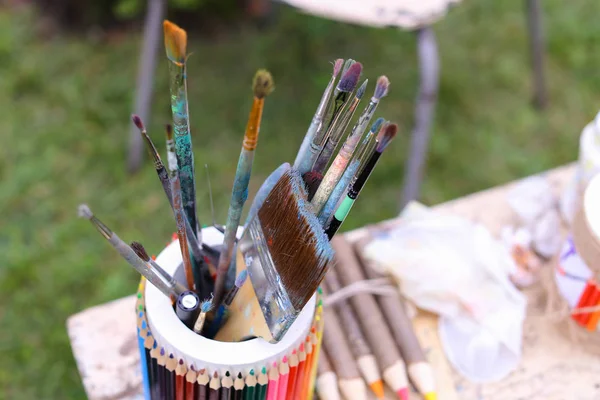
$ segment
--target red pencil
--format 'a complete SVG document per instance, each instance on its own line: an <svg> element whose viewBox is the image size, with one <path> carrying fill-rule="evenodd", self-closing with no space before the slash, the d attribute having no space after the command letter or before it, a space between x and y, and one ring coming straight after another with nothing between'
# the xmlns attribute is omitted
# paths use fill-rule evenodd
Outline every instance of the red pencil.
<svg viewBox="0 0 600 400"><path fill-rule="evenodd" d="M583 308L587 305L590 297L595 290L595 282L591 279L586 282L586 285L579 299L576 309ZM585 326L584 319L587 313L576 313L571 317L578 323Z"/></svg>
<svg viewBox="0 0 600 400"><path fill-rule="evenodd" d="M295 387L295 383L297 378L298 368L299 361L296 349L294 349L288 360L289 369L289 373L287 389L287 393L285 399L295 399L294 394Z"/></svg>
<svg viewBox="0 0 600 400"><path fill-rule="evenodd" d="M288 361L287 356L284 356L279 366L279 382L277 394L277 399L284 400L286 399L287 389L289 381L289 365Z"/></svg>
<svg viewBox="0 0 600 400"><path fill-rule="evenodd" d="M179 361L175 371L176 375L175 390L176 400L184 400L185 386L185 376L187 372L187 368L185 367L183 359L179 359Z"/></svg>
<svg viewBox="0 0 600 400"><path fill-rule="evenodd" d="M194 366L192 365L186 374L185 393L185 400L195 400L195 384L197 379L197 375L195 371Z"/></svg>
<svg viewBox="0 0 600 400"><path fill-rule="evenodd" d="M594 283L592 286L593 290L588 298L586 302L583 306L586 307L593 307L597 304L600 299L600 290L594 281ZM586 313L582 314L581 321L584 326L588 324L593 315L590 311Z"/></svg>

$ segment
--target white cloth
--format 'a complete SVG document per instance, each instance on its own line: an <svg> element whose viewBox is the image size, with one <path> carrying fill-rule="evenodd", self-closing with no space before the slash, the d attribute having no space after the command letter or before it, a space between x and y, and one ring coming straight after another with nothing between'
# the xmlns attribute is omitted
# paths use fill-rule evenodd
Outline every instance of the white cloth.
<svg viewBox="0 0 600 400"><path fill-rule="evenodd" d="M525 315L526 299L509 280L509 274L514 273L517 267L505 246L499 241L493 238L486 228L455 216L443 216L427 210L414 212L409 207L401 224L393 230L376 234L374 239L364 249L364 255L370 265L394 276L398 280L402 294L419 307L440 314L440 336L444 350L449 360L460 373L475 382L499 380L516 368L521 355L522 325Z"/></svg>

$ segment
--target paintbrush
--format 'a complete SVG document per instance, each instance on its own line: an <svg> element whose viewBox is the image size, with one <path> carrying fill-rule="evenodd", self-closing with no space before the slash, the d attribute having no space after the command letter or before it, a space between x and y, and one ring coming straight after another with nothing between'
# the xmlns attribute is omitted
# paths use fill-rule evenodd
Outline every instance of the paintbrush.
<svg viewBox="0 0 600 400"><path fill-rule="evenodd" d="M194 277L189 250L186 230L185 229L185 214L183 206L181 185L179 175L180 174L176 173L170 178L171 184L171 188L173 203L173 209L177 227L177 235L179 240L179 244L182 255L184 270L187 284L190 290L202 293L204 292L203 287L194 288ZM202 279L198 279L197 283L202 284Z"/></svg>
<svg viewBox="0 0 600 400"><path fill-rule="evenodd" d="M93 225L102 235L119 253L129 264L159 290L168 297L172 294L170 289L166 282L141 259L136 254L132 248L123 241L92 213L89 207L85 203L78 206L78 212L79 216L90 221Z"/></svg>
<svg viewBox="0 0 600 400"><path fill-rule="evenodd" d="M306 198L306 189L298 172L293 169L285 173L273 189L256 215L246 228L238 244L237 271L248 270L248 280L240 289L230 308L229 318L217 334L216 339L222 341L239 341L249 337L261 337L270 342L277 342L282 338L315 291L322 280L333 256L333 251L323 231Z"/></svg>
<svg viewBox="0 0 600 400"><path fill-rule="evenodd" d="M365 164L364 168L352 183L345 197L336 211L326 231L327 236L331 239L335 234L349 213L354 203L376 165L381 155L396 135L399 127L395 124L386 124L381 129L377 138L378 143L375 150Z"/></svg>
<svg viewBox="0 0 600 400"><path fill-rule="evenodd" d="M254 77L253 84L254 99L246 127L241 153L238 162L231 198L225 230L223 246L218 265L214 294L214 304L219 307L224 293L228 270L230 266L238 228L240 222L243 206L247 198L247 194L254 156L254 152L258 139L265 97L271 93L274 85L271 74L265 70L258 70Z"/></svg>
<svg viewBox="0 0 600 400"><path fill-rule="evenodd" d="M353 99L341 113L338 121L332 128L324 147L314 163L312 170L314 171L321 172L325 170L333 154L345 132L366 90L368 80L367 78L358 89Z"/></svg>
<svg viewBox="0 0 600 400"><path fill-rule="evenodd" d="M313 166L317 158L325 144L331 131L331 127L335 125L338 118L343 107L346 103L351 93L355 88L362 71L362 65L359 63L354 63L343 73L331 99L327 109L331 111L330 116L325 119L324 122L317 131L309 148L308 160L305 162L310 166L310 170L313 170Z"/></svg>
<svg viewBox="0 0 600 400"><path fill-rule="evenodd" d="M374 113L381 98L387 94L389 83L387 77L383 76L378 79L374 94L369 104L365 109L354 126L351 132L324 177L314 197L311 201L315 209L315 213L319 213L345 170L363 133ZM325 155L326 159L324 166L329 162L330 153ZM357 105L360 100L355 98L354 104ZM320 172L316 167L312 170ZM337 146L336 142L331 151ZM328 149L327 145L324 150Z"/></svg>
<svg viewBox="0 0 600 400"><path fill-rule="evenodd" d="M148 152L152 159L158 176L171 207L173 210L173 202L171 190L171 184L169 178L169 174L154 144L148 135L145 127L140 117L136 115L132 115L132 120L140 132L147 146ZM192 263L196 260L200 260L201 265L204 257L196 239L196 235L186 219L185 224L189 247L192 253ZM171 168L171 158L175 158L173 171L176 173L177 169L175 154L173 153L172 157L168 154L169 160L169 168ZM171 144L172 142L172 132L168 124L167 133L167 137L171 136Z"/></svg>
<svg viewBox="0 0 600 400"><path fill-rule="evenodd" d="M282 164L270 174L267 178L263 183L257 192L254 198L246 219L244 226L246 226L249 222L256 214L275 185L283 175L283 174L291 169L290 164L286 162Z"/></svg>
<svg viewBox="0 0 600 400"><path fill-rule="evenodd" d="M175 137L175 148L178 164L178 171L181 181L182 199L185 215L194 231L198 232L198 224L196 214L196 198L193 151L189 123L188 104L187 97L186 60L187 32L169 21L165 20L163 24L166 55L169 60L171 107Z"/></svg>
<svg viewBox="0 0 600 400"><path fill-rule="evenodd" d="M346 193L351 180L358 174L366 159L372 153L375 142L375 136L379 131L384 122L384 118L378 118L373 124L371 128L355 152L355 155L331 194L318 216L320 222L325 227L339 203L340 200Z"/></svg>
<svg viewBox="0 0 600 400"><path fill-rule="evenodd" d="M195 323L193 329L195 333L201 334L206 318L208 312L212 309L213 305L212 299L209 299L202 302L200 309L201 310Z"/></svg>
<svg viewBox="0 0 600 400"><path fill-rule="evenodd" d="M131 243L131 247L136 254L140 258L147 263L156 271L160 274L167 283L172 293L177 297L184 292L188 290L185 287L175 280L173 276L168 273L157 263L149 256L144 247L141 243L135 241Z"/></svg>
<svg viewBox="0 0 600 400"><path fill-rule="evenodd" d="M319 131L324 123L324 118L327 112L327 110L334 87L335 81L341 70L343 63L343 59L337 59L333 64L333 71L329 82L324 91L319 104L296 157L294 164L294 168L302 175L311 170L312 165L309 148L317 131Z"/></svg>

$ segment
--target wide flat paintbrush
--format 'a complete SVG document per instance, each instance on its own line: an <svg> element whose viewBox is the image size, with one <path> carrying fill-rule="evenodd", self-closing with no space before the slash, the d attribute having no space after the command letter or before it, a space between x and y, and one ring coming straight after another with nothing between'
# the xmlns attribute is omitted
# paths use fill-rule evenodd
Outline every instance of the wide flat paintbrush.
<svg viewBox="0 0 600 400"><path fill-rule="evenodd" d="M261 337L270 342L277 342L282 338L315 291L322 280L333 256L332 248L306 198L306 189L298 172L292 169L284 174L269 195L255 217L248 225L238 244L238 273L244 269L248 269L248 279L240 289L231 306L229 318L216 336L216 340L232 342L243 340L250 337Z"/></svg>
<svg viewBox="0 0 600 400"><path fill-rule="evenodd" d="M265 70L258 70L254 77L253 84L253 92L254 98L244 136L243 144L238 163L231 196L224 236L223 249L220 256L217 271L214 294L214 305L219 306L225 293L225 284L227 280L229 267L230 267L236 239L236 235L241 218L243 207L247 198L248 190L255 150L257 145L265 98L272 92L274 84L271 74Z"/></svg>
<svg viewBox="0 0 600 400"><path fill-rule="evenodd" d="M335 81L343 65L343 59L337 59L333 64L333 71L329 82L325 90L305 136L298 152L293 166L298 170L301 175L310 171L312 167L312 163L309 149L315 135L322 128L334 87Z"/></svg>

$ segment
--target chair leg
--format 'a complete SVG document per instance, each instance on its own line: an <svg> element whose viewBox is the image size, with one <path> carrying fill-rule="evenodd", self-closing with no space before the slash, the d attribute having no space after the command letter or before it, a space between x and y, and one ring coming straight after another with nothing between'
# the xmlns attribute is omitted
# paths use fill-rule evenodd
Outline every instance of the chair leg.
<svg viewBox="0 0 600 400"><path fill-rule="evenodd" d="M544 42L542 20L542 12L540 0L525 0L531 56L533 85L533 102L537 109L544 109L547 104L547 94L545 85L544 70Z"/></svg>
<svg viewBox="0 0 600 400"><path fill-rule="evenodd" d="M136 95L135 111L141 118L145 122L150 113L154 75L159 45L161 41L162 26L165 4L165 0L149 0L144 29L143 46L139 62ZM132 173L138 170L141 164L143 153L143 143L140 135L136 127L131 124L129 149L128 154L128 172Z"/></svg>
<svg viewBox="0 0 600 400"><path fill-rule="evenodd" d="M419 91L415 108L415 125L413 129L409 154L406 163L403 193L400 205L401 209L411 201L418 198L426 157L431 127L437 99L439 80L439 59L435 35L431 27L425 27L417 30L417 42L420 77Z"/></svg>

